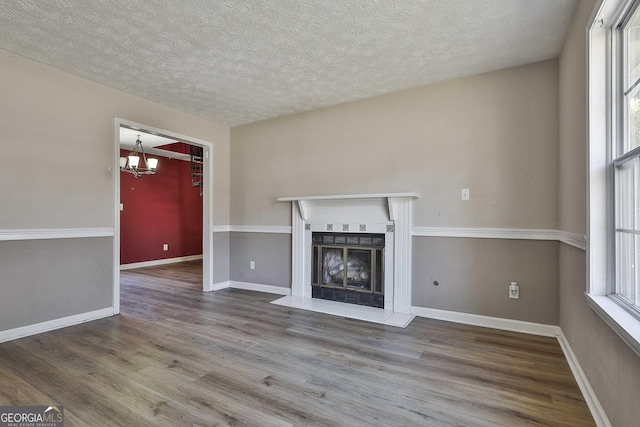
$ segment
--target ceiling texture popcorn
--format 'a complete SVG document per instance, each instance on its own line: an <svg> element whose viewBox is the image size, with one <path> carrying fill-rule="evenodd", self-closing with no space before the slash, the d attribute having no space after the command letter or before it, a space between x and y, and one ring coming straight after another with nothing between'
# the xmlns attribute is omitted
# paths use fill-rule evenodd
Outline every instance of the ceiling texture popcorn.
<svg viewBox="0 0 640 427"><path fill-rule="evenodd" d="M442 81L557 57L561 49L578 0L466 0L310 1L280 0L232 1L174 0L88 0L14 1L0 0L0 49L29 58L102 84L199 116L231 126L302 112Z"/></svg>

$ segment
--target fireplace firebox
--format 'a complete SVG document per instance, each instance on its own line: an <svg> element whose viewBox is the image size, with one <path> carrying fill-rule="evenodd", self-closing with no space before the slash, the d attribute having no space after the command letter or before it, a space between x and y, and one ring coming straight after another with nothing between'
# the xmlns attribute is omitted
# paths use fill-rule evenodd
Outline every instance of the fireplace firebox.
<svg viewBox="0 0 640 427"><path fill-rule="evenodd" d="M384 257L385 235L381 234L330 233L314 232L312 236L312 297L380 308L384 308Z"/></svg>

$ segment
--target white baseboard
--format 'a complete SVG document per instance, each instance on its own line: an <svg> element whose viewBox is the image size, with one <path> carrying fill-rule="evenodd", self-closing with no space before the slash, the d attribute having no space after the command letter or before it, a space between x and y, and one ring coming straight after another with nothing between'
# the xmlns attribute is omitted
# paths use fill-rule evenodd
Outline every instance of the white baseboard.
<svg viewBox="0 0 640 427"><path fill-rule="evenodd" d="M210 291L217 291L223 289L229 288L230 286L230 281L226 281L222 282L219 282L214 284L210 287Z"/></svg>
<svg viewBox="0 0 640 427"><path fill-rule="evenodd" d="M291 289L282 287L245 282L237 281L225 281L216 283L211 286L211 291L216 291L229 288L242 289L275 294L289 296L287 295L291 295Z"/></svg>
<svg viewBox="0 0 640 427"><path fill-rule="evenodd" d="M156 266L189 261L203 259L203 255L201 254L199 255L195 255L180 257L171 258L142 262L126 264L120 265L120 270L127 270L139 268L146 267Z"/></svg>
<svg viewBox="0 0 640 427"><path fill-rule="evenodd" d="M578 361L563 332L561 330L558 336L558 340L572 372L595 421L598 427L611 427L611 424L604 410L598 400L596 395Z"/></svg>
<svg viewBox="0 0 640 427"><path fill-rule="evenodd" d="M17 339L62 328L114 315L114 309L111 307L70 316L21 327L3 331L0 331L0 343Z"/></svg>
<svg viewBox="0 0 640 427"><path fill-rule="evenodd" d="M232 288L248 290L275 294L282 295L291 295L291 289L289 288L267 285L237 281L229 281L229 287Z"/></svg>
<svg viewBox="0 0 640 427"><path fill-rule="evenodd" d="M428 308L412 306L411 313L417 316L459 323L510 331L557 338L573 374L594 419L598 427L611 427L610 423L574 353L571 348L564 334L559 326L550 325L507 319Z"/></svg>
<svg viewBox="0 0 640 427"><path fill-rule="evenodd" d="M411 313L417 316L478 326L542 336L557 337L561 331L558 326L501 318L465 313L421 307L411 306Z"/></svg>

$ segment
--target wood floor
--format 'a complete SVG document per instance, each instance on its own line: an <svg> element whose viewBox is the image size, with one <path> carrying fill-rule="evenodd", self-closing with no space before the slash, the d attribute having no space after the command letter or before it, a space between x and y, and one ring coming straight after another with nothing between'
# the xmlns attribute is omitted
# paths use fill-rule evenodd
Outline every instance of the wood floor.
<svg viewBox="0 0 640 427"><path fill-rule="evenodd" d="M275 295L231 289L210 293L201 292L200 264L194 262L122 272L122 315L0 344L0 405L40 405L59 404L65 406L66 426L298 425L465 426L595 426L559 346L558 340L418 318L404 329L272 305Z"/></svg>

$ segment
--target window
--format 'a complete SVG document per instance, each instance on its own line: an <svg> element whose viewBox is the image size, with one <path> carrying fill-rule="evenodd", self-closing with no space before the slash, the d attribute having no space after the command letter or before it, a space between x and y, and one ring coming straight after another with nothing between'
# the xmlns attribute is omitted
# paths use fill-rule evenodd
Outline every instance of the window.
<svg viewBox="0 0 640 427"><path fill-rule="evenodd" d="M601 318L640 356L640 6L640 0L602 0L588 27L588 136L589 140L588 227L588 286L586 295L588 303Z"/></svg>
<svg viewBox="0 0 640 427"><path fill-rule="evenodd" d="M617 117L619 131L618 136L611 139L612 162L614 173L614 233L615 243L614 272L611 293L634 312L640 314L640 132L640 7L629 11L618 27L614 36L618 41L619 46L617 58L611 58L617 62L618 78L620 82L617 97L620 101L613 117Z"/></svg>

